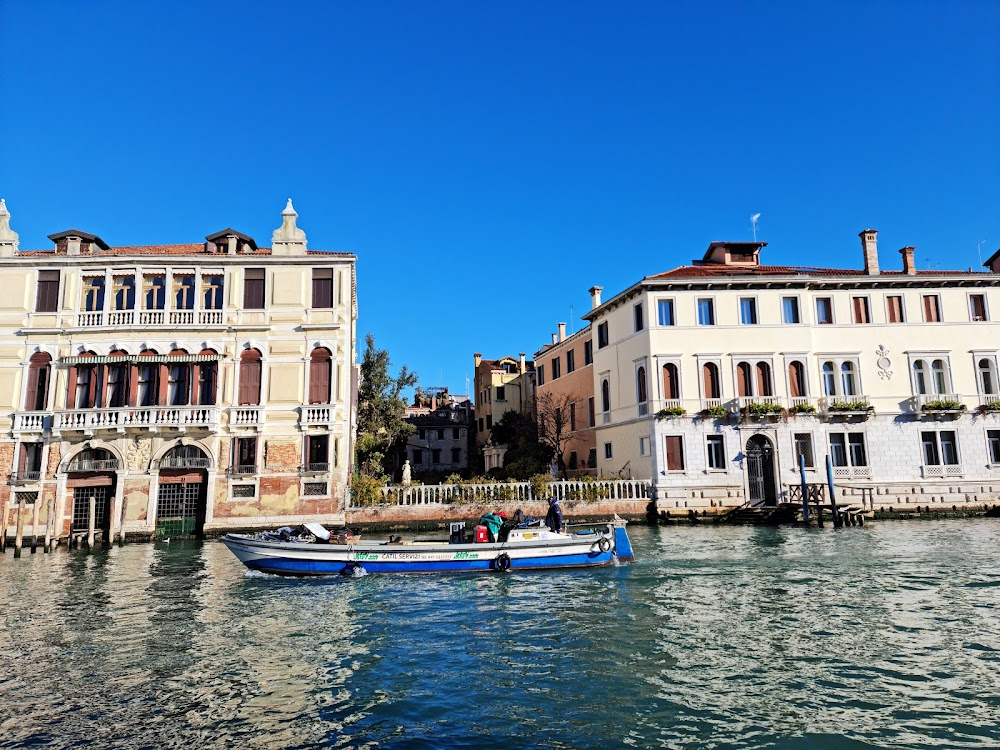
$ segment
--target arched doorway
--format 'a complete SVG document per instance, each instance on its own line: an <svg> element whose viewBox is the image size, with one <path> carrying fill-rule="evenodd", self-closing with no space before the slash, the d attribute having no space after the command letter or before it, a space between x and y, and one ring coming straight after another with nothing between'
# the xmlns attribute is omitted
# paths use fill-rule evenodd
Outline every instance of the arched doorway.
<svg viewBox="0 0 1000 750"><path fill-rule="evenodd" d="M118 459L107 449L85 447L83 450L72 456L66 468L67 478L67 487L72 493L73 510L71 524L71 532L78 533L88 532L90 523L90 499L94 498L94 529L100 534L104 544L109 544L112 521L111 509L115 494L117 471L120 467Z"/></svg>
<svg viewBox="0 0 1000 750"><path fill-rule="evenodd" d="M762 435L753 435L747 442L745 451L748 479L749 502L753 507L766 506L776 506L777 500L774 460L774 448L772 442L766 437Z"/></svg>
<svg viewBox="0 0 1000 750"><path fill-rule="evenodd" d="M199 537L203 534L206 510L207 469L211 467L211 460L198 445L177 445L168 451L159 461L157 508L155 531L157 538L184 537Z"/></svg>

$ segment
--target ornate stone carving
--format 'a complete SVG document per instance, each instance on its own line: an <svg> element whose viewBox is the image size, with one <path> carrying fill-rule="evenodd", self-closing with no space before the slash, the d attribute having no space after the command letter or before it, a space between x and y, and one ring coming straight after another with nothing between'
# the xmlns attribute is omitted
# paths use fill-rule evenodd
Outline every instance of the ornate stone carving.
<svg viewBox="0 0 1000 750"><path fill-rule="evenodd" d="M892 364L889 354L889 350L881 344L876 352L878 358L876 364L878 368L879 376L884 380L891 379L893 372L891 368Z"/></svg>
<svg viewBox="0 0 1000 750"><path fill-rule="evenodd" d="M137 472L145 471L149 464L151 456L151 442L142 440L136 437L126 450L126 459L129 470Z"/></svg>

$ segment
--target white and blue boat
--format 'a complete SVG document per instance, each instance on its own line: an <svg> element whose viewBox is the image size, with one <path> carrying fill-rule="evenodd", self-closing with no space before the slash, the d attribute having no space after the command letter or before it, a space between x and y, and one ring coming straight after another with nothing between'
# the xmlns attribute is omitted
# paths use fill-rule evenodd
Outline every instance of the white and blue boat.
<svg viewBox="0 0 1000 750"><path fill-rule="evenodd" d="M453 524L449 540L423 540L403 541L396 538L381 542L363 540L341 543L319 524L304 524L298 531L286 530L282 533L228 534L220 539L250 570L286 576L350 575L356 573L461 572L527 570L604 566L633 559L633 551L625 528L626 522L617 517L608 523L571 532L552 532L540 524L510 529L503 541L474 543L466 540L463 524Z"/></svg>

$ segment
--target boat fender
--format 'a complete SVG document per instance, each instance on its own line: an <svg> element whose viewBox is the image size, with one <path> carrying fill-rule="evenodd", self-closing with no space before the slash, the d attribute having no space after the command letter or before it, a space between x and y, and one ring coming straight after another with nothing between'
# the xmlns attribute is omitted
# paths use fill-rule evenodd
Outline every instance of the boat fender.
<svg viewBox="0 0 1000 750"><path fill-rule="evenodd" d="M495 562L496 568L501 571L507 571L511 566L511 559L508 553L502 553L496 558Z"/></svg>
<svg viewBox="0 0 1000 750"><path fill-rule="evenodd" d="M601 553L605 553L611 550L612 544L610 540L606 537L602 537L598 543L598 547Z"/></svg>

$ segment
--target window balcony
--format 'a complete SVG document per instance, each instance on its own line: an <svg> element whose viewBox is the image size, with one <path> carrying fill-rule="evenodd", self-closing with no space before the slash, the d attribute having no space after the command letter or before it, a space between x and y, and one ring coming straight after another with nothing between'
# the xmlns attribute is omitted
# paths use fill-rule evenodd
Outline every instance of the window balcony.
<svg viewBox="0 0 1000 750"><path fill-rule="evenodd" d="M48 411L19 411L14 414L13 432L16 434L31 433L42 433L52 428L53 413Z"/></svg>
<svg viewBox="0 0 1000 750"><path fill-rule="evenodd" d="M116 471L120 468L118 459L104 459L102 460L75 460L70 463L67 468L67 472L93 472Z"/></svg>
<svg viewBox="0 0 1000 750"><path fill-rule="evenodd" d="M180 406L176 407L153 406L149 407L126 407L115 409L76 409L55 413L53 421L53 431L68 431L79 430L89 434L99 430L116 430L121 432L129 428L147 429L153 431L163 428L174 428L182 430L190 428L214 428L218 421L218 408L214 406Z"/></svg>
<svg viewBox="0 0 1000 750"><path fill-rule="evenodd" d="M960 394L944 393L936 394L919 394L915 397L917 410L922 415L935 418L947 417L954 418L966 411L966 407Z"/></svg>
<svg viewBox="0 0 1000 750"><path fill-rule="evenodd" d="M258 473L258 468L256 464L240 464L231 466L228 472L231 477L243 477L255 475Z"/></svg>
<svg viewBox="0 0 1000 750"><path fill-rule="evenodd" d="M160 469L179 469L192 468L207 469L212 467L212 460L207 457L167 456L158 462L157 467Z"/></svg>
<svg viewBox="0 0 1000 750"><path fill-rule="evenodd" d="M264 418L262 409L258 407L234 407L228 409L228 418L230 428L258 428L263 424Z"/></svg>
<svg viewBox="0 0 1000 750"><path fill-rule="evenodd" d="M154 326L186 326L197 327L225 325L225 315L223 310L137 310L120 310L89 312L81 312L76 315L75 326L83 328L116 327L137 325L145 327Z"/></svg>
<svg viewBox="0 0 1000 750"><path fill-rule="evenodd" d="M40 481L41 475L41 471L22 471L20 472L12 473L8 480L8 485L16 485L34 483Z"/></svg>
<svg viewBox="0 0 1000 750"><path fill-rule="evenodd" d="M313 426L318 426L329 427L335 423L336 419L335 408L333 404L327 405L314 405L304 406L300 408L299 422L301 428Z"/></svg>
<svg viewBox="0 0 1000 750"><path fill-rule="evenodd" d="M846 418L861 418L866 419L874 412L868 395L836 395L820 399L820 409L827 418L841 417Z"/></svg>
<svg viewBox="0 0 1000 750"><path fill-rule="evenodd" d="M942 478L963 477L965 473L964 465L960 464L948 464L944 465L925 465L921 466L922 478Z"/></svg>
<svg viewBox="0 0 1000 750"><path fill-rule="evenodd" d="M781 407L781 398L777 396L745 396L738 399L740 409L743 409L752 404L766 404Z"/></svg>
<svg viewBox="0 0 1000 750"><path fill-rule="evenodd" d="M834 479L867 479L871 477L871 471L869 466L835 466L833 469Z"/></svg>
<svg viewBox="0 0 1000 750"><path fill-rule="evenodd" d="M326 462L311 462L302 466L302 471L305 473L328 473L330 469L330 464Z"/></svg>

